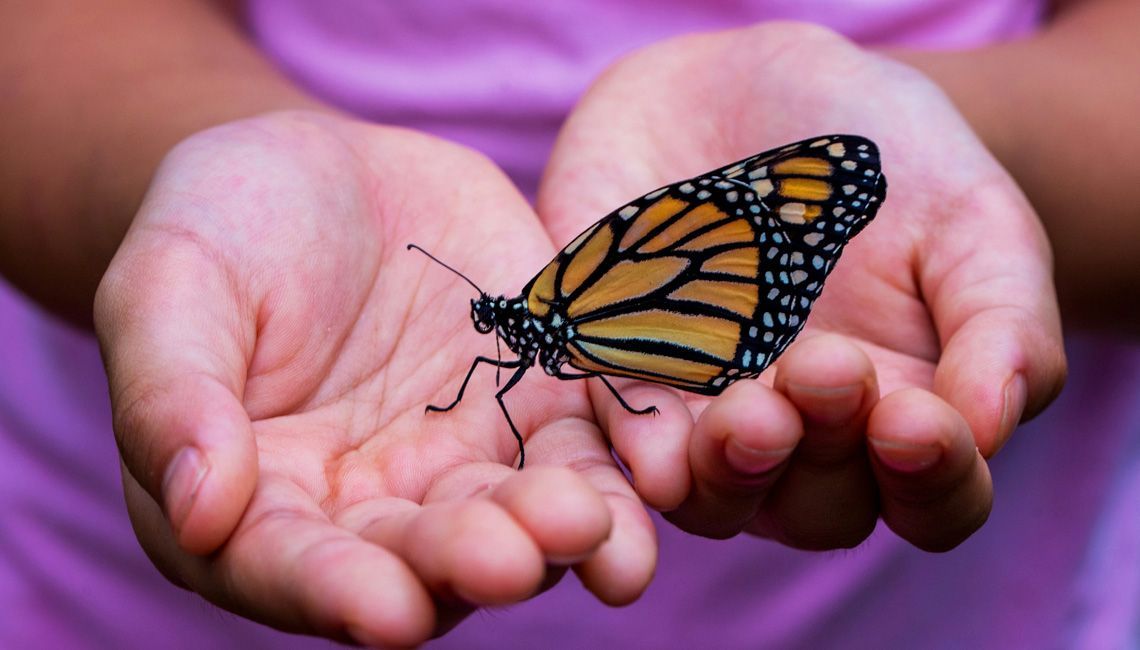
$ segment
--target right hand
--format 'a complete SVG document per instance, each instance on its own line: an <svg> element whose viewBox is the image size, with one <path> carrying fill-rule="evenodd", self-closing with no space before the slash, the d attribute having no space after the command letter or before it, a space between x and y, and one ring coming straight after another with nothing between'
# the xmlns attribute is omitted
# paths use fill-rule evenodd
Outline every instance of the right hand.
<svg viewBox="0 0 1140 650"><path fill-rule="evenodd" d="M128 507L142 547L169 579L233 611L281 629L369 643L411 645L448 629L477 606L510 603L532 596L573 567L587 588L608 604L629 603L646 587L656 562L652 524L599 434L582 382L556 382L534 371L505 400L527 442L527 471L516 472L517 447L492 396L491 369L477 371L466 401L452 412L424 414L425 405L450 403L473 357L495 349L492 339L478 337L467 318L471 287L404 246L417 242L488 288L517 287L555 253L549 239L526 201L487 160L460 147L415 133L318 114L284 112L226 125L195 135L169 153L101 285L96 301L96 324L108 373Z"/></svg>
<svg viewBox="0 0 1140 650"><path fill-rule="evenodd" d="M962 542L984 522L991 508L992 488L986 459L997 453L1021 418L1038 412L1057 395L1066 372L1048 242L1033 210L1011 178L983 146L946 96L919 72L885 59L817 26L780 22L670 39L631 54L610 67L581 99L559 135L539 193L538 210L557 241L568 241L592 220L638 194L795 140L830 133L858 133L878 141L891 188L876 220L847 247L801 336L778 362L772 392L760 382L739 382L714 400L645 383L621 385L625 396L662 407L654 422L626 414L595 385L599 418L643 497L688 532L719 537L745 530L798 548L821 549L855 546L871 533L880 517L899 535L920 548L944 551Z"/></svg>

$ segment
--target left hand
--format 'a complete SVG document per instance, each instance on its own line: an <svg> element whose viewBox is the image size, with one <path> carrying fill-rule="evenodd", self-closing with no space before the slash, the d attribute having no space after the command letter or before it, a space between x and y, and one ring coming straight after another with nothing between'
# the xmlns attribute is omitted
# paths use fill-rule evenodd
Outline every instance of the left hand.
<svg viewBox="0 0 1140 650"><path fill-rule="evenodd" d="M587 589L609 604L630 603L646 588L656 559L655 531L595 427L585 388L531 376L509 396L520 433L527 437L528 469L516 472L518 448L493 397L473 396L452 414L424 414L424 405L451 401L477 350L494 350L494 341L480 340L466 314L471 287L404 246L419 241L491 286L553 254L546 233L525 200L487 158L427 135L321 113L295 111L267 114L214 127L189 137L168 154L98 290L95 319L108 376L128 509L141 546L167 578L231 611L281 629L382 646L412 646L449 629L478 607L519 602L552 585L571 567ZM493 373L484 368L472 389L490 391Z"/></svg>
<svg viewBox="0 0 1140 650"><path fill-rule="evenodd" d="M925 550L944 550L959 544L986 520L993 496L986 460L998 451L1020 420L1041 410L1058 392L1066 372L1048 243L1030 204L937 86L914 70L861 49L823 28L791 23L770 23L733 31L674 39L644 49L612 66L584 97L561 133L541 188L537 208L556 242L567 242L597 218L639 194L770 148L815 135L844 132L865 135L880 144L889 194L876 220L848 246L799 341L780 359L771 389L761 382L740 382L713 401L647 383L624 383L623 393L633 404L657 404L663 413L655 419L629 415L599 386L591 387L595 410L642 496L687 531L723 537L744 530L805 549L854 546L871 533L879 516L902 537Z"/></svg>

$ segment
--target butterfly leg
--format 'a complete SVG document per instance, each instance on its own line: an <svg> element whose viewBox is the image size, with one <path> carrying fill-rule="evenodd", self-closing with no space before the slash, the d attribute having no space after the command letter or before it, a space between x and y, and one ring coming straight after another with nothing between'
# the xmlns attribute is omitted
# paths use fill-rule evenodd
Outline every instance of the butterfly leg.
<svg viewBox="0 0 1140 650"><path fill-rule="evenodd" d="M504 387L496 393L496 399L518 444L520 459L518 467L519 471L523 468L525 461L525 452L523 439L517 428L513 422L505 405L503 398L508 391L516 385L525 373L528 367L517 363L518 368L510 378ZM505 365L501 367L511 367Z"/></svg>
<svg viewBox="0 0 1140 650"><path fill-rule="evenodd" d="M519 368L522 364L521 360L513 360L503 361L480 356L475 359L470 368L458 392L456 399L450 404L444 407L429 405L425 408L425 412L445 412L451 410L461 401L468 383L477 367L481 363L487 363L500 368Z"/></svg>
<svg viewBox="0 0 1140 650"><path fill-rule="evenodd" d="M657 415L659 411L656 406L652 405L646 408L638 410L633 408L625 401L612 384L608 381L604 375L596 375L610 391L625 410L633 414L641 415L650 414Z"/></svg>
<svg viewBox="0 0 1140 650"><path fill-rule="evenodd" d="M563 380L584 379L595 377L600 379L614 396L622 407L630 413L639 415L652 414L656 415L659 411L656 406L652 405L646 408L638 410L633 408L625 401L613 385L609 383L605 376L595 373L588 373L576 374L559 372L556 377Z"/></svg>

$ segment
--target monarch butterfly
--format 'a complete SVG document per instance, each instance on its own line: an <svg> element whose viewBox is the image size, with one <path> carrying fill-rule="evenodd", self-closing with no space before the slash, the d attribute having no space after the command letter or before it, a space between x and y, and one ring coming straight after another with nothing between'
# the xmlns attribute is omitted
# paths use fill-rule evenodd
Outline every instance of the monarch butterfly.
<svg viewBox="0 0 1140 650"><path fill-rule="evenodd" d="M656 189L608 214L574 239L513 298L490 295L465 276L412 243L408 244L466 280L481 294L471 301L471 318L478 333L495 333L519 358L510 360L476 356L451 405L426 407L426 411L449 411L460 402L472 374L481 363L515 370L495 397L519 445L520 470L525 462L523 439L510 417L503 398L537 361L548 375L564 379L599 378L626 410L636 414L657 413L656 407L633 409L607 380L606 375L646 380L701 394L716 395L738 379L756 377L781 354L801 330L812 305L846 243L867 225L885 199L886 185L875 143L849 134L813 138L761 153L705 174ZM565 364L579 372L564 372Z"/></svg>

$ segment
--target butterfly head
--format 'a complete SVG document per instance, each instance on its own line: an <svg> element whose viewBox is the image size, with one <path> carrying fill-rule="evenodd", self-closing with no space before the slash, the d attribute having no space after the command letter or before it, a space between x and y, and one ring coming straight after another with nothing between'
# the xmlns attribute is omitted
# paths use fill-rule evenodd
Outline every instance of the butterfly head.
<svg viewBox="0 0 1140 650"><path fill-rule="evenodd" d="M484 334L489 333L495 329L498 323L498 312L496 306L503 298L494 298L483 292L477 300L471 300L471 317L473 321L475 329L480 333Z"/></svg>
<svg viewBox="0 0 1140 650"><path fill-rule="evenodd" d="M414 244L407 244L407 250L416 250L422 253L433 261L456 274L479 292L480 298L471 300L471 316L476 330L483 334L489 333L495 329L498 323L498 316L499 310L496 305L502 306L505 302L502 296L493 298L481 289L472 281L457 270L441 261L420 247Z"/></svg>

